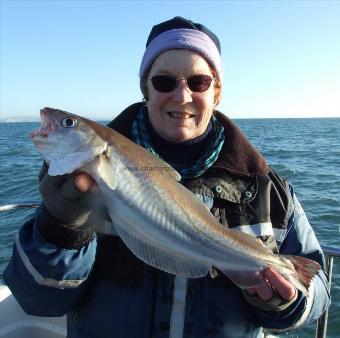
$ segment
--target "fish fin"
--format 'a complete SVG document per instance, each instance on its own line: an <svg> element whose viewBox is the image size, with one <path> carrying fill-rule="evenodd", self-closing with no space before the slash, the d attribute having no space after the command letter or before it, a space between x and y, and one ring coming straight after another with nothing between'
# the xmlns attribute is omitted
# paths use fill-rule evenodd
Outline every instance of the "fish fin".
<svg viewBox="0 0 340 338"><path fill-rule="evenodd" d="M310 259L304 257L298 256L284 255L280 255L288 260L294 265L295 273L285 276L293 285L307 296L308 296L308 290L310 286L311 282L315 276L321 269L320 264Z"/></svg>
<svg viewBox="0 0 340 338"><path fill-rule="evenodd" d="M100 174L100 178L111 190L115 190L117 186L117 177L112 169L110 161L108 160L104 154L103 154L101 155L100 156L100 164L98 168L99 174Z"/></svg>
<svg viewBox="0 0 340 338"><path fill-rule="evenodd" d="M119 226L115 224L116 231L123 241L132 252L136 256L147 264L172 274L179 275L188 278L195 278L204 276L208 274L210 267L200 263L194 262L187 258L176 254L175 252L167 253L166 250L159 247L159 243L153 242L151 239L145 238L141 240L139 235L137 236L126 231L124 226Z"/></svg>
<svg viewBox="0 0 340 338"><path fill-rule="evenodd" d="M87 173L95 180L98 185L103 185L107 187L111 190L115 190L117 186L117 181L116 177L115 170L109 160L105 152L97 156L93 161L88 163L79 170L86 173Z"/></svg>
<svg viewBox="0 0 340 338"><path fill-rule="evenodd" d="M308 291L312 280L321 268L321 266L316 262L304 257L299 256L279 255L281 260L285 261L289 260L292 266L291 269L279 270L281 269L274 265L271 267L287 279L293 286L299 290L308 297L309 294ZM262 284L265 279L263 275L263 271L227 271L221 270L231 281L242 289L251 287L255 287Z"/></svg>
<svg viewBox="0 0 340 338"><path fill-rule="evenodd" d="M273 265L272 268L285 277L294 287L298 289L304 294L308 297L308 290L312 281L314 277L322 267L316 262L304 257L298 256L283 255L279 255L283 261L289 260L293 267L287 271L281 271L278 267ZM236 285L243 289L245 288L254 287L262 284L265 279L263 275L263 271L225 271L222 269L221 271Z"/></svg>

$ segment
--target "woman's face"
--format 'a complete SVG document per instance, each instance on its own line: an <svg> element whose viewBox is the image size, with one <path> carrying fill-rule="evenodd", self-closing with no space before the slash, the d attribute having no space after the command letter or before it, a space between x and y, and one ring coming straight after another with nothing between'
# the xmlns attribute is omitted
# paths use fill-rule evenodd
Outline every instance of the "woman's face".
<svg viewBox="0 0 340 338"><path fill-rule="evenodd" d="M207 61L198 54L188 50L170 50L161 54L154 62L151 68L148 76L147 85L148 99L147 104L150 122L157 133L165 139L174 142L181 142L195 138L203 134L207 127L213 111L216 105L215 94L215 84L214 79L211 83L209 89L203 92L195 92L190 90L185 80L179 80L176 87L170 92L162 93L154 89L151 78L156 75L169 75L176 78L186 79L194 75L208 75L213 78L211 70Z"/></svg>

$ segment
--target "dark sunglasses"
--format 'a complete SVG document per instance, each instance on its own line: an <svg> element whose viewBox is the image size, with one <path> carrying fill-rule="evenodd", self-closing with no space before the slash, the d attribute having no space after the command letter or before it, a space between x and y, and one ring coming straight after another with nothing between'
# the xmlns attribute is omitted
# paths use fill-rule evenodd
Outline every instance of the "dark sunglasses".
<svg viewBox="0 0 340 338"><path fill-rule="evenodd" d="M173 91L177 87L180 80L185 80L189 88L193 92L203 92L208 90L210 86L213 79L210 75L194 75L187 78L188 79L182 78L177 78L167 75L156 75L151 78L152 84L155 90L159 92L166 93Z"/></svg>

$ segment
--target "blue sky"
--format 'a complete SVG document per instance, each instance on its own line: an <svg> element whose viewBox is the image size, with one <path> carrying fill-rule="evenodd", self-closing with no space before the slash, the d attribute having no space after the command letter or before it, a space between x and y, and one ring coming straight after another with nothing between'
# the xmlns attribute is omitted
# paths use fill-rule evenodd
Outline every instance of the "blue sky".
<svg viewBox="0 0 340 338"><path fill-rule="evenodd" d="M0 118L21 115L38 116L39 109L45 106L55 107L93 118L110 119L131 103L141 100L138 72L147 37L153 25L179 15L204 24L217 34L220 39L225 70L223 96L219 109L232 118L279 117L340 117L340 1L89 1L32 1L0 0L1 5Z"/></svg>

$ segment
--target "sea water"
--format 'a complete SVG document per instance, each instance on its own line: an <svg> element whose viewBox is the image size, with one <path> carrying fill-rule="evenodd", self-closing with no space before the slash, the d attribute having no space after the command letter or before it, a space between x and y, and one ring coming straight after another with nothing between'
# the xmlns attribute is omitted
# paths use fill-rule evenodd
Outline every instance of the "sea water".
<svg viewBox="0 0 340 338"><path fill-rule="evenodd" d="M266 158L269 164L292 184L297 195L321 244L340 247L340 118L318 118L314 119L249 119L235 120L236 123L256 147ZM0 123L0 205L31 200L40 200L37 177L42 163L42 159L27 137L28 132L40 126L38 123ZM0 277L10 258L14 239L19 227L34 213L33 209L4 212L0 213ZM335 263L333 271L332 294L332 304L330 309L327 338L340 338L340 258ZM286 334L285 337L300 338L315 337L315 324L306 327Z"/></svg>

